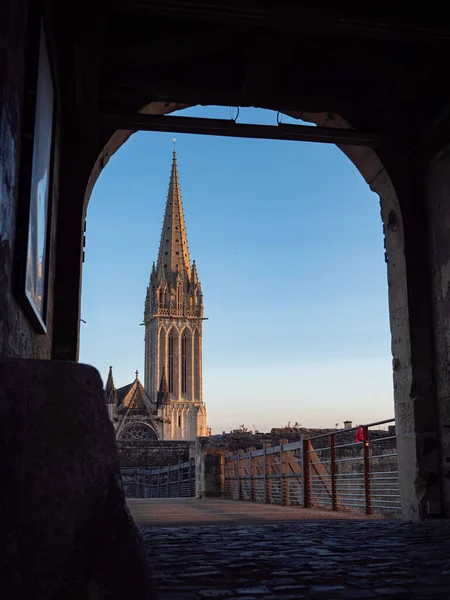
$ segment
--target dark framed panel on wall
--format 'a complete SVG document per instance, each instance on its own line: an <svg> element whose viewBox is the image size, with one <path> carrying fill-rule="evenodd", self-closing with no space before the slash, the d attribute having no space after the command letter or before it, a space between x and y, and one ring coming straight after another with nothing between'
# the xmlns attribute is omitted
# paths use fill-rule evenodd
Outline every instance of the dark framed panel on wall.
<svg viewBox="0 0 450 600"><path fill-rule="evenodd" d="M49 282L49 263L51 252L52 209L53 191L55 90L45 29L41 14L30 14L23 112L19 175L19 189L16 236L15 274L16 292L22 305L37 333L45 334L47 329Z"/></svg>

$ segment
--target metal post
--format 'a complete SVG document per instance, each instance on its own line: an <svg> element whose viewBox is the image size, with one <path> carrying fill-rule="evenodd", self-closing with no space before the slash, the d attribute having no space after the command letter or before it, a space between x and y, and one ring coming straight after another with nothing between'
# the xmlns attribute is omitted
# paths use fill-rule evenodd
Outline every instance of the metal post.
<svg viewBox="0 0 450 600"><path fill-rule="evenodd" d="M194 459L190 459L189 472L189 496L191 497L195 497L196 495L196 489L195 468L195 464Z"/></svg>
<svg viewBox="0 0 450 600"><path fill-rule="evenodd" d="M280 440L280 450L279 454L280 468L280 500L282 505L286 504L285 503L284 485L283 470L283 445Z"/></svg>
<svg viewBox="0 0 450 600"><path fill-rule="evenodd" d="M257 472L256 465L256 457L253 457L253 452L256 451L256 447L252 447L248 449L249 457L248 459L249 463L249 474L250 478L249 493L249 498L250 502L254 502L256 499L255 481L256 482L255 476L257 475L256 470Z"/></svg>
<svg viewBox="0 0 450 600"><path fill-rule="evenodd" d="M170 467L166 467L166 498L169 498L170 496L169 489L170 491Z"/></svg>
<svg viewBox="0 0 450 600"><path fill-rule="evenodd" d="M157 492L156 497L159 498L160 496L160 479L161 467L158 467L157 487Z"/></svg>
<svg viewBox="0 0 450 600"><path fill-rule="evenodd" d="M371 495L370 482L370 457L369 434L369 430L367 426L363 426L364 446L364 473L365 495L365 515L372 515Z"/></svg>
<svg viewBox="0 0 450 600"><path fill-rule="evenodd" d="M237 473L238 493L238 500L241 500L241 491L240 472L240 450L238 451L237 468Z"/></svg>
<svg viewBox="0 0 450 600"><path fill-rule="evenodd" d="M310 487L311 483L310 478L310 472L309 455L308 451L309 449L309 439L303 439L302 447L303 461L303 504L304 508L308 508L311 506L310 493Z"/></svg>
<svg viewBox="0 0 450 600"><path fill-rule="evenodd" d="M267 486L267 482L266 461L267 449L266 445L264 445L263 450L263 474L264 494L264 503L268 502Z"/></svg>
<svg viewBox="0 0 450 600"><path fill-rule="evenodd" d="M254 501L254 480L253 475L254 475L253 471L254 467L253 462L252 451L250 448L249 453L249 459L248 457L249 465L249 501L252 502Z"/></svg>
<svg viewBox="0 0 450 600"><path fill-rule="evenodd" d="M330 433L330 453L331 457L330 462L331 481L332 503L332 510L337 512L337 496L336 473L336 447L335 433Z"/></svg>
<svg viewBox="0 0 450 600"><path fill-rule="evenodd" d="M287 506L289 503L289 481L287 476L289 472L289 464L287 460L287 451L284 451L284 444L288 443L288 439L281 439L280 442L280 466L281 488L281 504Z"/></svg>

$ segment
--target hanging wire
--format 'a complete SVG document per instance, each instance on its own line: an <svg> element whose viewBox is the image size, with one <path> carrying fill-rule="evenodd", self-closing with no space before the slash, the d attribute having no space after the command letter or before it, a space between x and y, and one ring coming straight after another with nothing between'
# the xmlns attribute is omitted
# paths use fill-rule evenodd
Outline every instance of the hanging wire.
<svg viewBox="0 0 450 600"><path fill-rule="evenodd" d="M239 116L240 109L238 105L236 108L236 115L234 119L231 117L234 123L236 123ZM231 115L231 106L230 108L230 117Z"/></svg>

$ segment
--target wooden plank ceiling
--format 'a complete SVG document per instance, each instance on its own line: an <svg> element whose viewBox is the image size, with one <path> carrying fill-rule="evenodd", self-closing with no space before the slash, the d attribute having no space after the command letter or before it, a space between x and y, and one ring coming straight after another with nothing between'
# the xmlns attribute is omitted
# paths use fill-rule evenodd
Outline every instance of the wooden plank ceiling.
<svg viewBox="0 0 450 600"><path fill-rule="evenodd" d="M99 109L102 114L133 114L150 102L238 106L256 106L281 111L327 112L340 114L359 129L391 136L427 131L436 119L444 116L450 97L450 25L447 14L408 7L408 14L389 15L392 4L368 1L356 9L348 2L301 2L230 0L226 2L169 0L119 0L100 2L74 3L78 10L89 7L89 18L93 27L100 27L92 52L96 54ZM64 18L73 18L66 12Z"/></svg>

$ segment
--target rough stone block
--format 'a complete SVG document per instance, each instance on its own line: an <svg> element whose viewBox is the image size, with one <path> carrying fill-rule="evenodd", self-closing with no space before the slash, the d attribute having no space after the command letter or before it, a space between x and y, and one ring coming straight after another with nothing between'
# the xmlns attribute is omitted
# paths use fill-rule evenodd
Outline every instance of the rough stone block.
<svg viewBox="0 0 450 600"><path fill-rule="evenodd" d="M66 599L156 599L151 578L147 556L138 530L127 509L121 485L118 457L113 431L104 402L100 376L94 368L84 365L54 361L0 360L0 438L2 446L0 512L0 598Z"/></svg>

